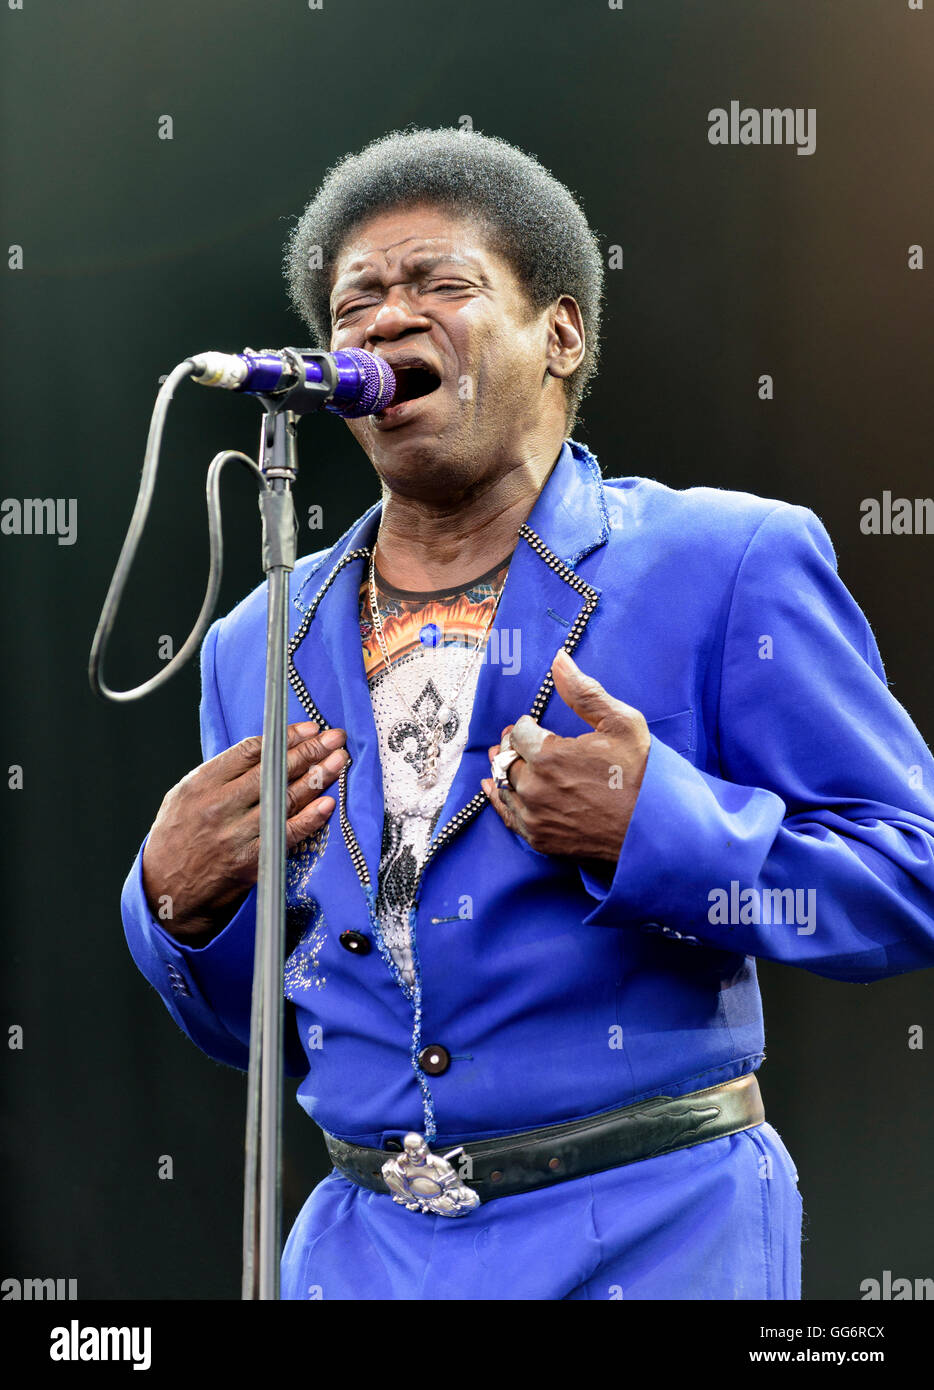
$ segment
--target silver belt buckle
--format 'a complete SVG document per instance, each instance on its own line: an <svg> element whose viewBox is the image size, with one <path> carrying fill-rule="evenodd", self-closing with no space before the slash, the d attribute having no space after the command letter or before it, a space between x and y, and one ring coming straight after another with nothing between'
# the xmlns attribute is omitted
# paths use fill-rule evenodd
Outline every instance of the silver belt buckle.
<svg viewBox="0 0 934 1390"><path fill-rule="evenodd" d="M385 1161L381 1169L382 1175L393 1196L393 1201L403 1205L409 1210L451 1217L465 1215L480 1204L480 1198L474 1190L466 1186L449 1161L464 1151L461 1145L443 1156L431 1153L423 1136L415 1131L404 1136L402 1153Z"/></svg>

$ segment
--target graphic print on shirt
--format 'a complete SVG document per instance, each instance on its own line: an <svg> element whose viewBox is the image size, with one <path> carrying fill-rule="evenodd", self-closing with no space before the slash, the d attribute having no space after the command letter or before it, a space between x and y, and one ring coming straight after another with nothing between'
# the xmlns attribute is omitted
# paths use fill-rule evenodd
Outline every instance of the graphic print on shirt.
<svg viewBox="0 0 934 1390"><path fill-rule="evenodd" d="M382 763L385 806L377 895L377 914L383 938L409 994L415 981L409 922L418 873L461 758L466 741L479 673L486 656L486 639L508 571L509 556L494 569L467 584L428 593L405 592L390 585L375 571L379 618L390 665L386 663L371 612L368 575L360 586L360 633ZM430 758L430 735L437 735L437 778L432 785L423 785Z"/></svg>

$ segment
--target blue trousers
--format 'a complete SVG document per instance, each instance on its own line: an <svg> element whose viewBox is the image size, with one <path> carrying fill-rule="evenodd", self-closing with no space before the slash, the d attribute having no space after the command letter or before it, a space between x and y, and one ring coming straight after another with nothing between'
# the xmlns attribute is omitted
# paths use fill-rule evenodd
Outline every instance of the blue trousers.
<svg viewBox="0 0 934 1390"><path fill-rule="evenodd" d="M312 1191L290 1234L282 1258L282 1298L348 1300L796 1300L800 1298L802 1208L794 1165L777 1132L765 1122L749 1130L590 1176L484 1203L465 1216L452 1218L407 1211L388 1196L361 1189L334 1171Z"/></svg>

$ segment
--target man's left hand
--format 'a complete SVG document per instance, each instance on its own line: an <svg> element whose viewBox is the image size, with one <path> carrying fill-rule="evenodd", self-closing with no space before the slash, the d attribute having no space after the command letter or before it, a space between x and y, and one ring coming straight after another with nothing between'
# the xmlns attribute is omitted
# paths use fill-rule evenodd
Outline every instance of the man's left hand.
<svg viewBox="0 0 934 1390"><path fill-rule="evenodd" d="M609 695L597 680L583 673L562 648L552 665L555 693L592 728L592 732L568 739L547 731L527 715L502 731L520 756L508 769L509 789L496 789L491 778L482 780L482 788L507 827L520 835L538 852L616 862L631 818L650 749L651 736L642 712ZM501 749L499 744L489 750L491 760Z"/></svg>

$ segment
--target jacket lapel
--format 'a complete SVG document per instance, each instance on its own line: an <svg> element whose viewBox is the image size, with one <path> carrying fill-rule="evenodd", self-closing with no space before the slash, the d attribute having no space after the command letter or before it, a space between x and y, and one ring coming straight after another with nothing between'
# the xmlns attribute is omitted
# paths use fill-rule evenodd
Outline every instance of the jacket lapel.
<svg viewBox="0 0 934 1390"><path fill-rule="evenodd" d="M540 719L552 692L550 665L562 644L573 653L598 602L601 592L580 579L573 566L608 539L609 527L599 466L585 446L566 441L529 517L521 528L479 675L465 749L445 801L430 851L432 856L487 803L479 782L489 774L488 747L499 742L502 728L528 713ZM291 641L289 675L302 717L319 719L324 727L344 727L352 762L341 778L341 830L359 876L374 891L377 885L383 821L383 780L377 735L365 673L359 629L358 592L378 530L381 509L379 502L338 542L304 582L292 603L304 615Z"/></svg>
<svg viewBox="0 0 934 1390"><path fill-rule="evenodd" d="M530 516L521 528L479 675L466 746L438 821L438 835L457 818L470 819L468 806L478 797L473 812L487 804L479 782L490 775L489 747L500 742L502 729L526 713L540 719L552 692L550 666L562 644L573 653L598 602L601 591L583 582L571 567L608 538L609 530L601 478L596 460L584 447L567 440Z"/></svg>
<svg viewBox="0 0 934 1390"><path fill-rule="evenodd" d="M346 731L346 744L351 760L339 782L339 811L341 830L359 876L376 890L383 826L383 782L378 740L365 671L359 625L359 588L378 529L381 504L377 504L332 549L307 579L292 602L304 615L290 644L289 678L304 718L317 719L323 727L340 727Z"/></svg>

